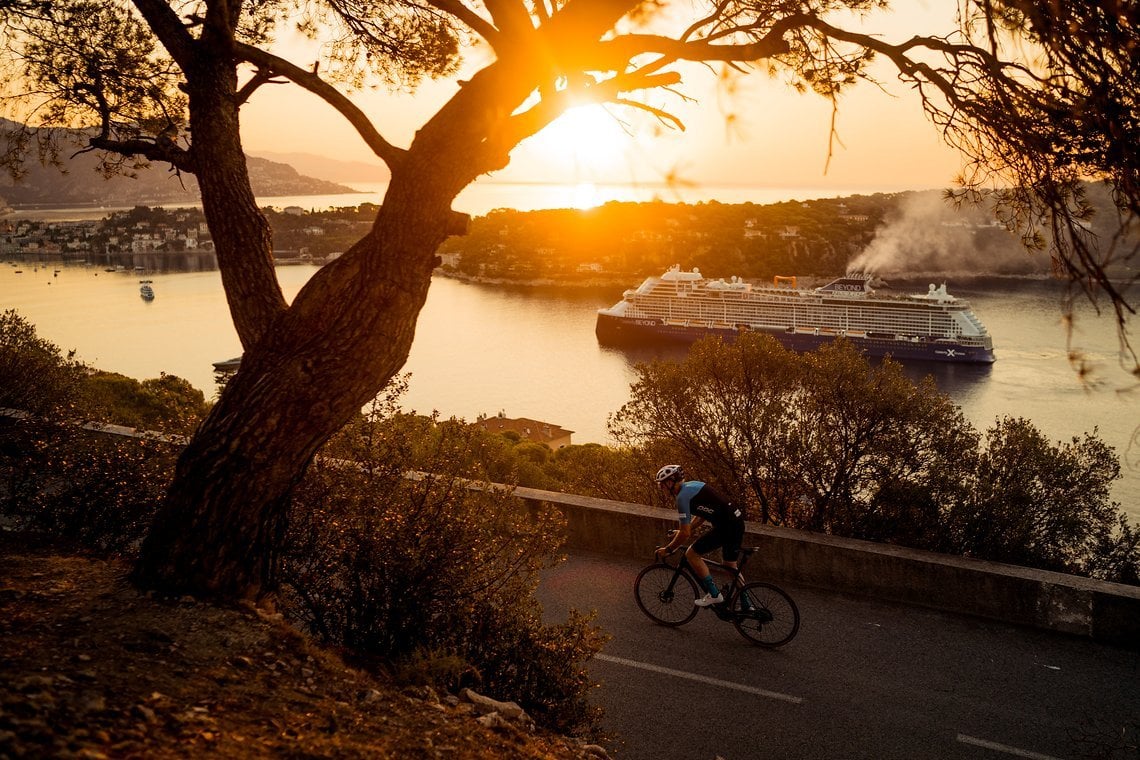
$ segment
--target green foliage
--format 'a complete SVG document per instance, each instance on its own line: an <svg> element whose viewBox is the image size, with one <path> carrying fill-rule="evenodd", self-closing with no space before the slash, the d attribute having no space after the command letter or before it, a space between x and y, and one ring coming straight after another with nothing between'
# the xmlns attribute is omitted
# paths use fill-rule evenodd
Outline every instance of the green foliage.
<svg viewBox="0 0 1140 760"><path fill-rule="evenodd" d="M947 528L952 550L961 554L1051 570L1124 580L1135 580L1140 563L1136 534L1109 497L1112 483L1120 477L1120 463L1114 452L1093 433L1062 444L1051 444L1028 420L1007 417L998 421L986 434L986 443L968 487L959 500L948 505Z"/></svg>
<svg viewBox="0 0 1140 760"><path fill-rule="evenodd" d="M12 408L36 414L45 414L64 411L74 403L77 390L88 369L74 358L74 353L63 356L57 346L38 336L35 327L14 310L7 310L0 314L0 407Z"/></svg>
<svg viewBox="0 0 1140 760"><path fill-rule="evenodd" d="M159 378L138 381L119 374L93 370L74 358L74 352L64 357L55 345L37 335L35 327L12 309L0 314L0 406L40 415L81 417L85 419L174 433L190 433L207 411L204 395L184 379L163 373Z"/></svg>
<svg viewBox="0 0 1140 760"><path fill-rule="evenodd" d="M119 3L68 0L46 4L41 8L10 3L0 8L8 42L0 61L8 80L20 83L20 88L6 91L10 101L28 101L38 124L51 129L35 134L40 159L58 160L67 143L85 143L98 133L69 130L90 125L97 114L103 125L102 139L129 140L184 125L187 97L178 88L174 66L155 39L145 21ZM140 166L132 157L103 155L100 164L105 175L120 172L130 175ZM20 173L20 152L7 151L0 160L14 175Z"/></svg>
<svg viewBox="0 0 1140 760"><path fill-rule="evenodd" d="M124 378L107 385L120 376L93 373L70 355L63 357L57 347L37 336L35 328L11 309L0 315L0 405L32 413L25 419L5 419L0 427L0 512L26 528L64 537L92 550L109 553L129 553L141 538L173 470L173 455L167 445L158 442L113 438L83 431L67 420L106 406L92 403L93 394L112 399L115 388L130 387L133 393L116 393L114 413L99 418L131 424L172 419L188 420L191 413L201 413L203 395L178 378L167 376L142 383Z"/></svg>
<svg viewBox="0 0 1140 760"><path fill-rule="evenodd" d="M526 510L504 489L492 489L486 476L490 471L480 460L494 439L473 426L399 414L380 408L361 418L330 444L329 451L339 457L351 453L354 459L319 459L296 490L283 569L284 582L297 614L311 631L362 655L403 663L419 674L436 671L452 685L476 684L497 698L519 700L540 722L565 730L587 721L585 661L601 647L602 637L586 618L576 616L555 629L543 625L533 594L539 570L554 561L562 539L562 517L555 509ZM432 472L416 480L405 477L406 471Z"/></svg>
<svg viewBox="0 0 1140 760"><path fill-rule="evenodd" d="M635 503L651 503L658 491L655 484L646 474L652 471L653 461L646 459L640 450L605 446L595 443L580 445L571 445L558 450L548 471L558 485L558 490L605 499Z"/></svg>
<svg viewBox="0 0 1140 760"><path fill-rule="evenodd" d="M913 536L929 528L928 513L907 514L898 500L899 492L921 503L934 502L947 474L955 473L963 453L973 451L977 437L959 409L937 389L931 377L916 386L903 373L900 365L887 359L872 366L848 343L835 343L804 355L800 384L804 392L792 415L790 456L797 481L805 487L812 505L795 520L799 527L862 538L896 541L904 534Z"/></svg>
<svg viewBox="0 0 1140 760"><path fill-rule="evenodd" d="M83 414L104 422L172 433L191 433L208 411L204 394L182 378L164 373L158 378L139 381L119 374L99 371L93 374L85 380L83 388Z"/></svg>
<svg viewBox="0 0 1140 760"><path fill-rule="evenodd" d="M660 361L638 367L638 377L631 389L631 399L611 418L610 431L618 441L630 446L652 447L660 461L677 461L722 487L730 498L745 506L750 519L787 523L797 491L793 477L787 472L790 422L801 391L796 384L801 358L783 349L771 336L745 335L733 345L713 339L697 343L683 363Z"/></svg>

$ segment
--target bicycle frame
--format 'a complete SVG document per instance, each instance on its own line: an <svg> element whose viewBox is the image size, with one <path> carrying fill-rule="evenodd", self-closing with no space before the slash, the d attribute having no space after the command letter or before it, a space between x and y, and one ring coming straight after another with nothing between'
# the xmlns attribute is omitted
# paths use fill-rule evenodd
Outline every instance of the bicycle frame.
<svg viewBox="0 0 1140 760"><path fill-rule="evenodd" d="M731 609L731 602L738 589L745 585L744 570L748 559L756 549L752 547L742 547L740 559L737 568L733 568L722 562L707 558L703 558L705 562L711 569L730 575L731 581L727 588L721 587L721 592L724 596L726 603L718 605L710 605L709 609L713 610L721 619L731 620L741 615ZM680 554L680 559L675 566L663 559L661 563L675 568L675 574L669 586L669 591L673 588L678 576L683 573L695 582L700 589L701 584L687 558L688 544L676 549Z"/></svg>

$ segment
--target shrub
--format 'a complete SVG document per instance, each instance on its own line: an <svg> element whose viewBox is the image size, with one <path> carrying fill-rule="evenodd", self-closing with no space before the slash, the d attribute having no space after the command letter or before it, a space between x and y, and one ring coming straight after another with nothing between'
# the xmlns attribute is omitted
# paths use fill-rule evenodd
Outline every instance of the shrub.
<svg viewBox="0 0 1140 760"><path fill-rule="evenodd" d="M71 405L87 368L74 358L74 351L64 357L57 346L38 336L34 326L12 309L0 313L0 406L21 410L39 415L62 411Z"/></svg>
<svg viewBox="0 0 1140 760"><path fill-rule="evenodd" d="M82 405L82 390L91 371L71 354L63 356L58 347L37 335L35 328L12 309L0 314L0 405L28 412L32 416L18 420L9 418L0 427L0 512L14 520L16 526L44 531L101 552L127 551L141 536L163 488L171 461L168 453L158 451L158 444L105 438L56 423L58 419L76 413Z"/></svg>
<svg viewBox="0 0 1140 760"><path fill-rule="evenodd" d="M1023 418L1004 417L990 429L968 487L945 510L945 521L952 550L969 556L1039 568L1134 583L1140 567L1140 538L1110 496L1112 483L1120 477L1120 463L1114 451L1093 432L1064 443L1051 443L1033 424Z"/></svg>
<svg viewBox="0 0 1140 760"><path fill-rule="evenodd" d="M318 460L295 492L289 536L282 564L282 584L293 612L314 633L364 657L393 662L421 675L433 672L449 686L474 685L495 698L519 701L541 724L564 730L585 727L592 714L586 703L585 661L601 647L602 637L587 618L576 615L559 627L543 626L533 594L539 570L555 561L563 528L561 514L551 509L526 510L504 489L493 490L472 448L484 439L479 431L463 424L443 423L373 410L330 445L329 451L356 453L356 462ZM413 468L434 473L416 480L404 476Z"/></svg>
<svg viewBox="0 0 1140 760"><path fill-rule="evenodd" d="M140 381L115 373L97 371L84 381L82 394L84 415L101 421L143 429L185 434L190 434L205 415L208 408L202 392L180 377L163 373L159 377Z"/></svg>
<svg viewBox="0 0 1140 760"><path fill-rule="evenodd" d="M72 541L87 549L102 554L131 555L141 540L172 476L175 454L169 445L156 441L107 436L88 432L76 427L33 421L21 423L22 448L11 456L0 453L0 469L6 471L8 486L0 511L14 518L18 527L39 531Z"/></svg>
<svg viewBox="0 0 1140 760"><path fill-rule="evenodd" d="M550 470L559 484L557 490L612 500L639 503L650 503L661 494L651 477L664 459L648 457L642 449L614 448L593 443L563 447L556 452Z"/></svg>

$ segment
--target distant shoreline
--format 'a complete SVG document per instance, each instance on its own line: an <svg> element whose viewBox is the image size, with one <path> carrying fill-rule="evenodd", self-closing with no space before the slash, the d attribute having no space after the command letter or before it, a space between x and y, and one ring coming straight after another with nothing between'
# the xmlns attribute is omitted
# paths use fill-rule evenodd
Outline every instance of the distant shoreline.
<svg viewBox="0 0 1140 760"><path fill-rule="evenodd" d="M579 279L557 278L517 279L494 277L485 277L455 272L446 271L437 267L433 272L433 276L438 276L470 284L497 286L542 287L568 287L588 289L607 287L618 287L629 286L630 280L628 276L620 275L598 276Z"/></svg>
<svg viewBox="0 0 1140 760"><path fill-rule="evenodd" d="M618 288L632 288L641 284L647 275L605 275L580 279L559 278L517 279L479 276L447 271L437 268L432 275L470 284L493 286L528 287L546 287L596 289L609 287ZM988 273L945 273L918 272L905 274L894 274L880 278L887 283L882 288L890 290L892 281L904 284L909 288L915 284L930 281L945 282L951 285L989 285L1012 284L1023 282L1052 282L1052 277L1047 274L1010 274ZM823 285L835 278L806 276L797 276L802 286L814 287ZM1058 285L1064 285L1062 281L1056 281Z"/></svg>

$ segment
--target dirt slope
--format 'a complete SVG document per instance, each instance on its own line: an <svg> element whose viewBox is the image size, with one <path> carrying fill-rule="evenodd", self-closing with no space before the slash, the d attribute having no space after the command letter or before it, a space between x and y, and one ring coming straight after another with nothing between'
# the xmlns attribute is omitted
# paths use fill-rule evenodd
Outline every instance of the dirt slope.
<svg viewBox="0 0 1140 760"><path fill-rule="evenodd" d="M201 757L248 758L591 758L605 755L599 749L568 738L531 733L512 721L477 719L470 704L445 695L441 702L430 690L407 691L349 667L333 653L320 649L277 619L252 609L223 609L191 600L163 600L140 594L127 583L124 564L73 556L49 546L36 546L25 537L0 533L0 757L169 758Z"/></svg>

